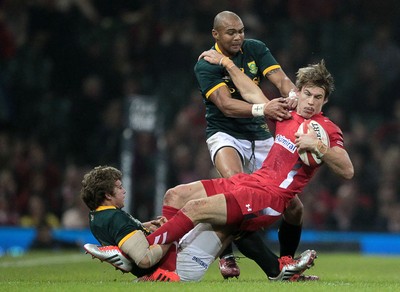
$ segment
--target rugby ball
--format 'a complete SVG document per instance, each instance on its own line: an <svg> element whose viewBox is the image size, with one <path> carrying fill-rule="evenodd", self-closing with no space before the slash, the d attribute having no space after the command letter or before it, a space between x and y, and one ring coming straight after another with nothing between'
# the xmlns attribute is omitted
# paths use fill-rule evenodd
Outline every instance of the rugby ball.
<svg viewBox="0 0 400 292"><path fill-rule="evenodd" d="M320 139L323 143L329 147L330 147L329 137L324 128L317 122L313 120L305 120L299 127L297 132L303 134L304 134L308 133L309 129L308 125L311 125L312 129L316 132L318 139ZM300 158L303 162L304 163L309 166L316 166L322 163L321 159L317 157L317 155L309 151L298 151Z"/></svg>

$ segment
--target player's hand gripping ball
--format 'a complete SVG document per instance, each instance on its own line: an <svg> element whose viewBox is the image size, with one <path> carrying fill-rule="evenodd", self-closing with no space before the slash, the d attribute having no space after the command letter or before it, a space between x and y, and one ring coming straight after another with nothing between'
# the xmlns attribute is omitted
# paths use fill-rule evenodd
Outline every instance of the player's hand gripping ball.
<svg viewBox="0 0 400 292"><path fill-rule="evenodd" d="M326 146L330 147L329 137L326 132L324 128L317 122L313 120L305 120L299 127L297 132L303 134L307 134L309 130L309 125L311 125L312 129L316 132L318 139L322 141ZM318 155L313 152L309 151L298 151L300 158L306 165L311 166L316 166L322 163L322 161L318 156Z"/></svg>

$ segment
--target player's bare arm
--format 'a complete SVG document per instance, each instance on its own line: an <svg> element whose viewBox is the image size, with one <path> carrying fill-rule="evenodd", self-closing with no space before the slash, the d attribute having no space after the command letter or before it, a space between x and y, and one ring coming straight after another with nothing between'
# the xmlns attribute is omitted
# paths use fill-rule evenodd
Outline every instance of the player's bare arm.
<svg viewBox="0 0 400 292"><path fill-rule="evenodd" d="M234 71L235 64L227 57L226 57L215 50L209 50L202 53L199 58L203 58L210 63L218 65L223 66L227 69L230 74L232 78L239 79L234 81L235 85L239 88L241 95L244 99L250 103L255 104L260 103L268 103L269 101L267 97L263 94L262 90L251 81L249 77L244 74L241 78L237 77L238 74ZM232 70L232 73L229 71Z"/></svg>
<svg viewBox="0 0 400 292"><path fill-rule="evenodd" d="M283 97L287 97L286 101L290 109L295 109L297 105L298 97L298 95L297 88L287 76L285 72L280 68L276 68L266 73L265 77L278 88L280 93Z"/></svg>
<svg viewBox="0 0 400 292"><path fill-rule="evenodd" d="M341 177L345 179L351 179L354 175L354 170L353 165L348 154L346 150L338 146L328 147L322 141L317 138L315 131L310 127L307 134L295 133L296 138L295 140L296 146L299 151L311 151L318 155L333 172Z"/></svg>
<svg viewBox="0 0 400 292"><path fill-rule="evenodd" d="M208 99L215 104L226 117L239 118L245 118L252 117L251 110L253 105L244 101L232 98L231 94L227 86L222 86L213 92L212 92Z"/></svg>
<svg viewBox="0 0 400 292"><path fill-rule="evenodd" d="M281 68L277 68L270 71L266 74L266 76L270 82L274 84L278 89L283 97L288 97L290 92L293 91L297 91L296 87Z"/></svg>
<svg viewBox="0 0 400 292"><path fill-rule="evenodd" d="M286 103L286 99L282 98L273 99L264 103L257 103L251 104L247 102L235 99L232 98L227 86L222 86L216 90L209 96L209 100L213 102L221 111L226 117L240 118L256 116L263 116L280 121L291 117L288 111L288 104ZM251 82L254 86L258 88L252 81L248 78L249 82ZM242 72L237 67L237 71ZM243 76L248 77L244 73ZM260 93L264 96L262 92Z"/></svg>
<svg viewBox="0 0 400 292"><path fill-rule="evenodd" d="M231 60L214 50L209 50L202 53L200 57L213 64L220 64L226 68L236 86L240 91L243 98L247 101L253 104L250 109L253 116L266 116L271 119L275 119L280 121L291 117L288 111L289 107L285 99L281 98L275 99L268 101L261 89L247 76L237 67L234 64ZM225 113L216 102L217 106ZM220 100L221 103L224 100ZM232 117L238 117L237 115ZM213 99L211 100L215 103Z"/></svg>
<svg viewBox="0 0 400 292"><path fill-rule="evenodd" d="M330 169L336 174L345 179L349 179L353 178L354 174L354 168L352 163L346 150L337 146L333 146L335 147L328 148L327 151L322 158L321 158Z"/></svg>

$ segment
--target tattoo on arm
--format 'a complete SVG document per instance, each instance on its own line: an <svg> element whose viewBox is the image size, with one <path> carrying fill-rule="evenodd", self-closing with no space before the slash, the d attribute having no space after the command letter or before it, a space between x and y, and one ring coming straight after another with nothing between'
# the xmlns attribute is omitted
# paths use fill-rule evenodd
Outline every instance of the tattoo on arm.
<svg viewBox="0 0 400 292"><path fill-rule="evenodd" d="M266 75L267 76L271 75L279 71L280 69L281 68L277 68L275 69L274 69L268 72Z"/></svg>

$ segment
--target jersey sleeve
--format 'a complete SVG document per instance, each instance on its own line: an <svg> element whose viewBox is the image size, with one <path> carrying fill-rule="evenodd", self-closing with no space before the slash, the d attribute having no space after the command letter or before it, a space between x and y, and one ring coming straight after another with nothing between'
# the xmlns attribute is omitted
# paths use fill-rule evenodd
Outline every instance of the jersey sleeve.
<svg viewBox="0 0 400 292"><path fill-rule="evenodd" d="M142 230L142 227L139 221L134 221L127 215L122 212L118 212L113 215L111 222L109 226L110 229L109 232L115 240L117 244L127 235L132 232L136 230Z"/></svg>
<svg viewBox="0 0 400 292"><path fill-rule="evenodd" d="M341 148L344 148L343 133L335 124L334 126L335 130L333 132L329 133L329 142L331 147L337 146Z"/></svg>
<svg viewBox="0 0 400 292"><path fill-rule="evenodd" d="M332 147L337 146L341 148L344 148L344 143L343 134L339 127L332 122L328 123L327 122L326 130L329 136L330 144L331 149Z"/></svg>
<svg viewBox="0 0 400 292"><path fill-rule="evenodd" d="M218 88L222 86L226 86L225 82L222 78L224 69L220 66L211 64L204 60L205 59L200 59L196 64L194 68L194 72L199 85L200 90L203 95L207 98Z"/></svg>

